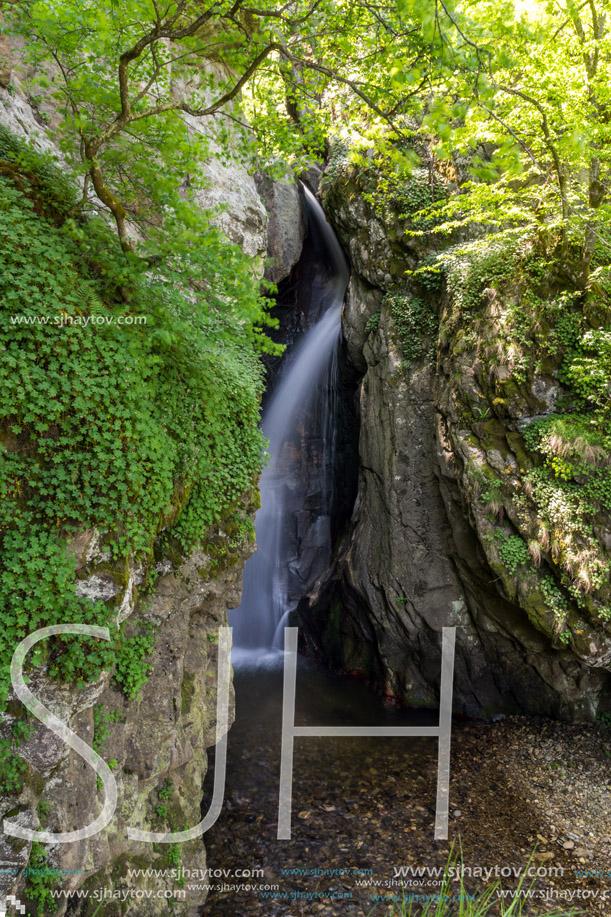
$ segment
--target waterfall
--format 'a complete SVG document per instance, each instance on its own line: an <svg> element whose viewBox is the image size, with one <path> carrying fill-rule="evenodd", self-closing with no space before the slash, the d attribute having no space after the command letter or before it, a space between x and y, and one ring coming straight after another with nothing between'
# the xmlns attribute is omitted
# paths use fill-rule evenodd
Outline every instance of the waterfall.
<svg viewBox="0 0 611 917"><path fill-rule="evenodd" d="M261 505L255 521L257 551L247 562L244 575L242 604L228 615L234 636L233 660L260 658L282 647L282 629L288 615L308 588L328 565L331 549L330 515L332 506L337 394L338 352L341 330L341 308L349 276L348 264L335 235L314 195L304 187L308 213L309 233L314 235L322 254L312 289L310 312L320 316L295 348L284 355L271 398L263 416L263 431L269 440L269 461L260 479ZM304 494L303 480L310 482L311 488Z"/></svg>

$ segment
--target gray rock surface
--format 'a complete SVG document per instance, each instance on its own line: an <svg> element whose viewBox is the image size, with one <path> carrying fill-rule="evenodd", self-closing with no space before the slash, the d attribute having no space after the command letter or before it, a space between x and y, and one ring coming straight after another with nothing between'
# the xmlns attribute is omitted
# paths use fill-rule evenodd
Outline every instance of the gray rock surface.
<svg viewBox="0 0 611 917"><path fill-rule="evenodd" d="M188 828L199 823L202 786L207 767L206 748L217 743L216 722L218 627L227 624L227 608L239 604L244 563L255 547L249 539L230 551L228 566L213 575L209 556L198 551L160 578L151 600L135 606L135 615L158 628L149 677L138 698L130 701L108 675L83 689L49 680L41 669L33 672L29 686L36 696L86 742L95 746L112 768L118 786L118 806L110 826L91 839L50 848L50 866L64 871L64 890L110 888L167 890L173 899L173 914L193 917L205 899L204 890L184 891L172 877L163 849L155 852L150 845L127 839L127 826L159 831L158 807L162 804L168 811L163 830ZM21 794L0 799L0 817L10 814L10 820L36 827L40 824L40 801L45 802L45 829L57 833L90 824L102 810L103 790L97 788L95 771L38 721L32 735L20 746L19 753L28 766ZM206 868L206 850L200 838L180 845L181 866L198 871L203 882ZM30 844L8 838L4 843L6 863L24 866ZM128 913L150 917L167 913L168 900L160 898L139 906L136 898ZM10 715L4 716L1 732L5 735L21 713L15 700L9 700ZM151 878L130 875L130 871L150 867L166 870L165 877ZM2 892L20 894L23 880L2 877ZM96 737L94 723L94 707L110 716ZM230 700L229 723L233 721L233 692ZM170 786L166 797L158 796L163 786ZM73 903L71 914L82 913Z"/></svg>
<svg viewBox="0 0 611 917"><path fill-rule="evenodd" d="M256 187L264 202L269 215L267 256L269 260L265 270L265 277L272 282L277 283L288 276L301 255L306 228L306 218L299 187L295 180L272 181L269 177L258 173L256 177Z"/></svg>
<svg viewBox="0 0 611 917"><path fill-rule="evenodd" d="M378 328L369 324L396 275L393 266L413 256L410 250L402 256L394 230L387 233L350 180L344 177L324 193L327 213L352 257L353 273L342 317L349 371L362 375L357 396L360 422L358 494L348 532L337 546L335 564L325 580L298 609L307 645L333 668L365 676L383 692L411 704L434 706L438 700L442 627L457 626L455 709L475 715L515 712L542 713L567 719L595 717L609 677L605 653L609 643L600 627L596 634L581 621L589 640L568 646L553 640L519 594L509 591L499 576L486 534L468 502L473 483L468 461L496 463L497 473L508 479L510 458L518 475L517 459L511 452L479 454L471 431L462 428L455 401L472 382L474 358L468 353L459 365L448 356L442 373L428 355L406 370L390 309L382 308ZM512 421L546 408L515 402ZM551 386L541 377L536 391L550 402Z"/></svg>

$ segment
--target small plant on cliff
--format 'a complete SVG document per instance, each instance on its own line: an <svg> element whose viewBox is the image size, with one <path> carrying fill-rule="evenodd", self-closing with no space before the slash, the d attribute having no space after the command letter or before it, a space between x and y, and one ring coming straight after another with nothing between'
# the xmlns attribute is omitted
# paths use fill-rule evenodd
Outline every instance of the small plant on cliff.
<svg viewBox="0 0 611 917"><path fill-rule="evenodd" d="M24 892L26 897L37 902L36 914L40 917L44 915L55 914L58 908L58 901L52 896L52 891L60 885L56 872L48 864L48 854L43 845L35 841L32 845L28 865L28 872Z"/></svg>
<svg viewBox="0 0 611 917"><path fill-rule="evenodd" d="M166 854L166 862L172 869L177 871L180 869L182 862L182 852L180 844L172 844L168 846ZM175 881L178 887L184 887L185 883L185 878L183 874L180 874L179 878Z"/></svg>
<svg viewBox="0 0 611 917"><path fill-rule="evenodd" d="M150 657L154 649L158 627L151 623L147 623L140 634L123 638L118 649L116 666L114 676L127 698L132 699L140 699L140 693L141 689L147 681L151 670L150 663Z"/></svg>
<svg viewBox="0 0 611 917"><path fill-rule="evenodd" d="M426 357L430 360L434 359L438 332L438 321L437 317L428 304L421 300L408 295L394 294L388 293L383 300L382 307L390 310L399 338L400 345L407 368Z"/></svg>
<svg viewBox="0 0 611 917"><path fill-rule="evenodd" d="M0 739L0 793L15 793L21 790L27 765L16 753L21 743L29 738L34 730L33 724L20 720L16 720L10 729L11 737Z"/></svg>
<svg viewBox="0 0 611 917"><path fill-rule="evenodd" d="M47 822L48 815L52 806L48 800L40 799L37 804L36 810L41 827L45 827Z"/></svg>
<svg viewBox="0 0 611 917"><path fill-rule="evenodd" d="M109 723L117 723L121 721L121 713L119 710L111 711L107 710L103 704L96 704L93 709L94 729L92 744L93 749L101 754L103 750L104 745L110 734Z"/></svg>
<svg viewBox="0 0 611 917"><path fill-rule="evenodd" d="M524 430L524 439L529 450L538 455L542 463L524 476L526 496L531 515L535 512L547 552L559 566L566 588L579 607L584 608L590 594L598 593L603 603L598 598L590 608L602 618L608 618L610 611L608 607L609 560L600 547L596 531L603 526L611 508L611 467L609 461L611 442L604 410L586 409L580 413L553 414L533 422Z"/></svg>
<svg viewBox="0 0 611 917"><path fill-rule="evenodd" d="M378 310L370 315L365 326L365 331L367 334L374 333L378 330L379 325L381 316L381 310Z"/></svg>
<svg viewBox="0 0 611 917"><path fill-rule="evenodd" d="M370 205L377 216L391 223L398 220L409 236L414 232L425 233L438 222L436 204L446 199L445 181L435 172L433 160L429 160L429 168L423 168L421 156L407 143L403 143L399 148L391 147L381 150L372 161L353 152L353 157L360 162L359 183L363 191L363 199Z"/></svg>
<svg viewBox="0 0 611 917"><path fill-rule="evenodd" d="M338 137L334 137L331 143L324 172L321 181L321 189L323 194L335 184L342 176L344 172L351 165L349 144L344 138Z"/></svg>
<svg viewBox="0 0 611 917"><path fill-rule="evenodd" d="M408 276L412 276L425 291L430 294L439 293L442 288L445 275L445 266L436 253L423 258L416 270L407 272Z"/></svg>
<svg viewBox="0 0 611 917"><path fill-rule="evenodd" d="M23 779L26 768L25 762L15 753L13 742L9 739L0 739L0 793L5 794L20 792L23 785Z"/></svg>
<svg viewBox="0 0 611 917"><path fill-rule="evenodd" d="M528 547L524 541L520 536L514 535L507 537L503 533L499 533L498 538L499 545L498 550L501 561L512 576L516 574L518 567L530 565L531 561L531 556Z"/></svg>

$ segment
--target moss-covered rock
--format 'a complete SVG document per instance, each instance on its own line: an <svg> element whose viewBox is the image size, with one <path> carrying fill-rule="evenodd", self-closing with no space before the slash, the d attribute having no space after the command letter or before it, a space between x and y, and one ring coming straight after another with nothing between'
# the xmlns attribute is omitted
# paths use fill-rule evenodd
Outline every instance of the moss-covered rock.
<svg viewBox="0 0 611 917"><path fill-rule="evenodd" d="M604 289L583 293L566 287L556 256L531 239L500 236L458 241L423 232L416 241L409 233L418 212L409 214L409 178L394 186L387 168L364 156L357 164L341 149L333 158L323 186L327 213L351 253L353 271L343 321L350 369L360 374L359 411L361 420L359 490L349 532L337 549L337 565L317 592L315 604L299 609L308 641L334 669L358 670L382 689L410 703L436 704L439 684L440 632L443 626L457 626L455 707L468 713L529 712L570 718L593 717L604 710L611 679L610 576L611 442L607 430L611 348L607 350L610 311ZM413 201L422 196L421 175L414 172ZM422 303L417 322L409 304ZM398 315L397 301L407 307Z"/></svg>

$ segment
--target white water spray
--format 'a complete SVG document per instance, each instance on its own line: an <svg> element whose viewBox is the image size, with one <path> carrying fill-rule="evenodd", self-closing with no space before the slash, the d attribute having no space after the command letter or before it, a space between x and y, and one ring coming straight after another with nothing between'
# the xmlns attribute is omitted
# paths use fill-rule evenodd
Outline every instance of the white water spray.
<svg viewBox="0 0 611 917"><path fill-rule="evenodd" d="M261 507L256 518L257 552L246 563L241 606L230 613L230 622L234 629L233 663L246 659L252 662L262 662L282 648L282 625L296 604L296 569L300 560L295 554L294 538L287 537L287 531L295 532L300 508L293 497L298 494L303 459L294 445L301 437L314 434L321 440L321 461L325 478L322 489L322 506L310 539L330 551L331 545L329 510L332 498L332 476L335 440L335 414L337 379L337 353L341 330L341 308L349 276L348 264L335 235L325 218L321 207L308 189L304 188L308 207L310 232L315 233L323 248L326 265L320 265L325 277L319 302L310 305L323 315L293 351L284 358L273 395L263 417L263 430L269 441L270 460L260 479Z"/></svg>

